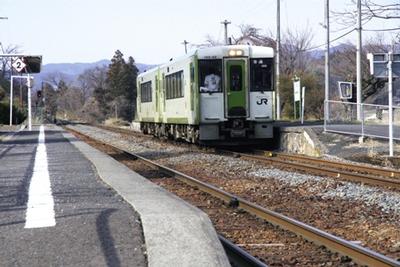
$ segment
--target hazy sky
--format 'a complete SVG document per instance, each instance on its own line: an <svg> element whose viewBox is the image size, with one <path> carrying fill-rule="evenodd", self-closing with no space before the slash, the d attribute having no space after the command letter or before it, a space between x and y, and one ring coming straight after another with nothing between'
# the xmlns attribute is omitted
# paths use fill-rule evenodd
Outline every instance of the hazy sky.
<svg viewBox="0 0 400 267"><path fill-rule="evenodd" d="M145 0L141 1L135 0L0 0L0 16L6 16L9 20L0 20L0 40L4 45L17 44L26 54L42 54L44 63L79 62L92 62L102 59L111 59L115 50L120 49L125 56L133 56L137 62L151 64L161 63L184 53L184 47L181 43L186 39L192 44L203 44L208 34L219 40L223 41L223 26L220 22L228 18L232 23L229 27L229 34L237 35L239 24L251 24L263 30L276 32L276 0L254 0L250 1L240 0ZM320 24L324 19L324 0L281 0L281 20L283 32L288 26L293 30L303 30L309 27L314 34L313 45L324 44L325 33ZM353 8L351 0L331 0L331 9L338 11ZM374 21L364 27L369 28L382 28L390 26L385 22ZM355 41L355 34L350 34L343 41ZM332 39L344 32L331 32ZM340 27L332 25L333 30ZM383 3L388 0L376 0Z"/></svg>

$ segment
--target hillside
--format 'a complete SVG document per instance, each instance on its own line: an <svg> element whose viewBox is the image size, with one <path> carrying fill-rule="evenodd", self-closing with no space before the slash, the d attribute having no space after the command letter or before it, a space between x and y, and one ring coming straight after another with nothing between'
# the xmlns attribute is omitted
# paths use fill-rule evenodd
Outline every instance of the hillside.
<svg viewBox="0 0 400 267"><path fill-rule="evenodd" d="M54 74L58 74L62 75L67 82L73 83L77 80L78 76L84 72L85 70L93 68L98 67L108 66L112 61L105 59L104 60L100 60L96 62L90 63L54 63L46 64L42 66L41 73L34 75L35 79L35 87L37 88L41 86L41 82L45 80L50 76ZM139 63L135 63L140 73L155 66L157 65L150 65Z"/></svg>

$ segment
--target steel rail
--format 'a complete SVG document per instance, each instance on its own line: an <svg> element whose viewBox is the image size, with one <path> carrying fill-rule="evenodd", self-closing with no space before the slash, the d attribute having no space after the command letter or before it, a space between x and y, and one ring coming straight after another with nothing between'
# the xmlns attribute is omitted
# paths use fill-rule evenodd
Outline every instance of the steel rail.
<svg viewBox="0 0 400 267"><path fill-rule="evenodd" d="M268 157L272 157L276 158L309 162L310 162L327 166L336 167L342 169L350 169L354 171L365 172L370 174L374 174L386 177L395 178L400 178L400 172L399 170L384 168L380 168L368 166L358 165L342 162L333 161L302 155L297 155L285 153L279 153L267 151L256 151L256 152Z"/></svg>
<svg viewBox="0 0 400 267"><path fill-rule="evenodd" d="M293 155L285 153L279 153L268 151L256 151L256 152L266 156L270 162L273 161L279 164L289 164L306 171L312 170L314 174L320 174L325 171L328 176L333 177L346 179L374 185L388 186L398 188L400 188L400 171L398 170L357 165L346 163L330 161L302 155ZM252 155L236 152L221 150L225 153L233 153L240 156L258 160L267 161L264 157L260 158ZM99 127L108 130L122 132L127 134L132 133L132 130L119 128L108 126L101 126ZM285 159L291 160L304 161L308 162L306 163L286 162ZM317 167L307 163L316 163L321 165ZM342 169L353 169L350 172ZM377 175L382 177L371 176L371 174ZM327 166L338 169L325 168ZM360 173L351 172L353 171L359 171Z"/></svg>
<svg viewBox="0 0 400 267"><path fill-rule="evenodd" d="M260 156L237 152L222 150L218 150L221 152L227 154L239 156L242 158L254 160L262 162L267 162L304 171L318 175L325 175L329 177L347 179L345 180L356 181L369 184L374 185L386 186L396 188L400 188L400 179L385 178L363 174L348 172L350 171L340 170L320 166L303 163L288 161L282 159L271 157Z"/></svg>
<svg viewBox="0 0 400 267"><path fill-rule="evenodd" d="M196 187L203 191L228 203L235 203L235 206L244 210L282 228L302 236L302 237L319 245L324 246L330 250L349 257L354 261L362 265L375 266L396 266L400 267L400 263L386 256L333 235L311 226L255 204L216 187L196 179L190 176L152 161L141 156L125 150L114 145L102 142L102 143L122 152L126 155L139 160L150 167L155 168L169 176L174 177L185 183ZM78 134L83 135L93 140L95 139L78 131Z"/></svg>
<svg viewBox="0 0 400 267"><path fill-rule="evenodd" d="M256 258L243 249L233 243L219 234L218 236L221 243L224 248L225 251L232 266L243 267L268 267L268 265L267 265Z"/></svg>

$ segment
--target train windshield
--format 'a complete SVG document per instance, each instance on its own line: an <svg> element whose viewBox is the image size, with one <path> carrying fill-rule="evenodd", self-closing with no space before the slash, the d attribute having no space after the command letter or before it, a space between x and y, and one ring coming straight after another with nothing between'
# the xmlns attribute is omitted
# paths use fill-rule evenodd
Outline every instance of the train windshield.
<svg viewBox="0 0 400 267"><path fill-rule="evenodd" d="M273 58L254 58L250 60L250 91L272 91L273 89L272 83L273 71Z"/></svg>
<svg viewBox="0 0 400 267"><path fill-rule="evenodd" d="M200 92L209 92L207 93L216 92L222 92L222 60L218 59L213 59L211 60L198 60L199 70L199 76Z"/></svg>

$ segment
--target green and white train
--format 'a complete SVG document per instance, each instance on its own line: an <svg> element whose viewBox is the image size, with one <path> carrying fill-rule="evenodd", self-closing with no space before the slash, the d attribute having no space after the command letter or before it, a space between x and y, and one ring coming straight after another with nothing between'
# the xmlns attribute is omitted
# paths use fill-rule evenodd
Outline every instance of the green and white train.
<svg viewBox="0 0 400 267"><path fill-rule="evenodd" d="M137 118L142 132L155 135L184 140L194 143L218 143L229 144L262 142L273 137L274 103L273 71L274 59L274 53L272 48L266 47L243 45L231 45L229 46L220 46L198 49L187 54L183 57L169 62L138 75Z"/></svg>

